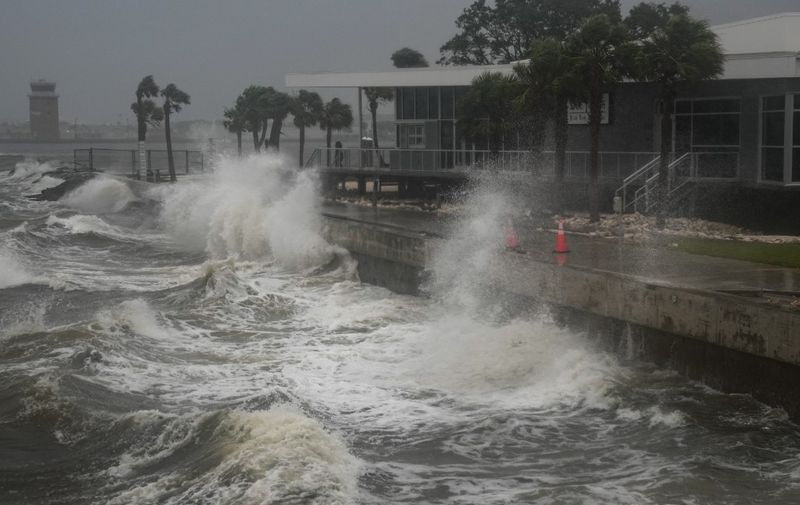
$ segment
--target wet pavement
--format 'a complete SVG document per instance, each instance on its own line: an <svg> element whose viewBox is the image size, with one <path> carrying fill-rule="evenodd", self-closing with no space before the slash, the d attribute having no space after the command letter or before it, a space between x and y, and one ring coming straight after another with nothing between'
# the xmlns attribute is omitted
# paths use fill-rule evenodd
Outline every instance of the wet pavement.
<svg viewBox="0 0 800 505"><path fill-rule="evenodd" d="M517 225L521 252L538 261L561 262L571 266L630 275L646 282L699 289L734 292L742 294L775 293L800 294L800 270L743 261L692 254L663 247L651 247L623 242L619 240L571 233L567 229L567 242L571 253L558 255L552 253L555 242L555 231L541 232L535 223ZM454 222L455 217L431 212L368 207L342 204L325 204L322 214L446 238Z"/></svg>

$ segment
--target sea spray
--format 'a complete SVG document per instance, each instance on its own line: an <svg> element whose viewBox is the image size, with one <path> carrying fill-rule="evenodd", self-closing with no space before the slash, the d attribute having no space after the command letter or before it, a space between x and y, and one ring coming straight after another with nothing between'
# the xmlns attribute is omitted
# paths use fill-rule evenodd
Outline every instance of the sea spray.
<svg viewBox="0 0 800 505"><path fill-rule="evenodd" d="M122 210L137 198L125 182L108 176L100 176L83 184L60 199L61 202L68 206L88 214L116 213Z"/></svg>
<svg viewBox="0 0 800 505"><path fill-rule="evenodd" d="M280 155L272 154L254 155L242 159L220 157L213 177L203 181L197 181L158 189L156 196L164 203L160 221L179 243L188 248L206 251L213 260L234 257L251 260L272 257L286 268L299 269L325 264L342 252L327 243L320 235L321 224L315 178L312 172L297 173Z"/></svg>
<svg viewBox="0 0 800 505"><path fill-rule="evenodd" d="M35 282L36 280L35 276L29 272L27 267L10 251L0 246L0 289L3 289L28 283Z"/></svg>

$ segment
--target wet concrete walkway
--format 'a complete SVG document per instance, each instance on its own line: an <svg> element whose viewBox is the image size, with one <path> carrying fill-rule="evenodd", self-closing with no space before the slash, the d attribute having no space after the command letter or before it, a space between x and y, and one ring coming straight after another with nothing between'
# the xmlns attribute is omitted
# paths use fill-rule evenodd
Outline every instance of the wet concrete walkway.
<svg viewBox="0 0 800 505"><path fill-rule="evenodd" d="M622 242L620 240L573 234L568 231L567 240L571 252L559 258L571 266L634 276L641 281L681 287L748 294L760 292L790 293L800 293L800 269L785 268L736 260L691 254L662 247L650 247ZM377 208L340 204L326 204L322 210L325 215L385 226L446 238L455 228L455 218L431 212ZM554 232L536 232L534 225L518 225L517 229L523 253L538 261L557 263L558 258L552 252L555 240Z"/></svg>

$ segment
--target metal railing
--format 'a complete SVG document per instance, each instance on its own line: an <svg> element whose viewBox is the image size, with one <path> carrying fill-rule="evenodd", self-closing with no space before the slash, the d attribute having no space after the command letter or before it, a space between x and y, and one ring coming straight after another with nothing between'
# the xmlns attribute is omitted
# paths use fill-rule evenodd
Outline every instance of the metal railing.
<svg viewBox="0 0 800 505"><path fill-rule="evenodd" d="M126 175L138 179L143 177L157 179L168 177L168 150L146 150L146 174L139 174L139 154L137 149L84 148L86 149L73 149L73 162L76 169L99 171L121 175ZM173 150L173 156L176 173L183 175L199 172L204 172L206 168L203 151Z"/></svg>
<svg viewBox="0 0 800 505"><path fill-rule="evenodd" d="M533 172L545 177L555 177L555 151L547 151L536 153L528 151L448 150L433 149L359 148L348 147L346 148L316 148L305 165L334 170L361 171L382 170L396 170L426 172L448 170L463 171L489 169ZM599 152L600 177L604 179L621 179L656 157L658 153L648 152ZM565 156L564 177L570 179L583 179L589 177L591 153L587 151L568 151Z"/></svg>
<svg viewBox="0 0 800 505"><path fill-rule="evenodd" d="M732 151L716 151L714 152L687 152L669 162L667 174L667 186L664 193L665 205L669 205L685 196L696 182L727 182L739 180L739 153ZM660 156L623 180L623 185L617 190L616 195L622 198L622 211L649 212L658 206ZM628 190L635 189L632 201L628 199Z"/></svg>

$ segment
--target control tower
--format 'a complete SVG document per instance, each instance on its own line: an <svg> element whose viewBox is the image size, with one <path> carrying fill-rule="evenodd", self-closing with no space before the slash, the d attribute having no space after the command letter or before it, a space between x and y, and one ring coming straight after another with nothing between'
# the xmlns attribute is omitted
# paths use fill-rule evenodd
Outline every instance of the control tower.
<svg viewBox="0 0 800 505"><path fill-rule="evenodd" d="M59 139L59 125L58 96L55 92L56 83L43 80L37 80L30 83L31 92L29 96L30 125L32 138L36 140L50 140Z"/></svg>

